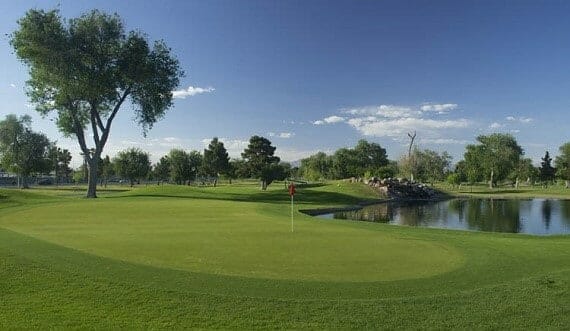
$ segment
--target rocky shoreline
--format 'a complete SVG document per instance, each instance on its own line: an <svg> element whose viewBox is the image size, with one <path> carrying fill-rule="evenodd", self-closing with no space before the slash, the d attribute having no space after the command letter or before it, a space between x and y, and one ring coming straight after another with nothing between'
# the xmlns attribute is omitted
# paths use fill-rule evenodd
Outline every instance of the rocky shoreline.
<svg viewBox="0 0 570 331"><path fill-rule="evenodd" d="M345 180L354 183L362 183L371 187L378 192L382 198L375 200L368 200L360 202L356 205L343 207L312 209L298 210L308 215L313 216L332 213L336 212L357 210L369 205L391 202L406 201L434 201L446 199L446 195L424 184L420 183L411 182L404 178L395 179L391 178L380 179L375 177L368 179L352 178Z"/></svg>

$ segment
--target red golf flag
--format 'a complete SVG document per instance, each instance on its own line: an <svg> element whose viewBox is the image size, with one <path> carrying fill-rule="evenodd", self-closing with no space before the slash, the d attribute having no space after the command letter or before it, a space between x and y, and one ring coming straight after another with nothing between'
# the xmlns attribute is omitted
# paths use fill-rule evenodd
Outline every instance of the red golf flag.
<svg viewBox="0 0 570 331"><path fill-rule="evenodd" d="M294 183L291 183L289 186L289 195L291 196L295 196L293 195L297 192L296 191Z"/></svg>

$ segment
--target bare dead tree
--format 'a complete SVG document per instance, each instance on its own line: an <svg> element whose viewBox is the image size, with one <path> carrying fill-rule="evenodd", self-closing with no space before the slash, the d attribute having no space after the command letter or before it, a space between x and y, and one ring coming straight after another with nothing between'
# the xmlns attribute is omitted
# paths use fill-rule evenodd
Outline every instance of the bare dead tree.
<svg viewBox="0 0 570 331"><path fill-rule="evenodd" d="M413 170L414 166L414 162L411 155L413 144L417 134L415 130L412 135L412 133L409 133L407 134L410 139L410 141L408 153L408 161L410 165L410 179L413 183L414 179Z"/></svg>
<svg viewBox="0 0 570 331"><path fill-rule="evenodd" d="M408 135L411 140L409 145L408 156L409 157L411 157L411 152L413 145L415 139L417 134L415 130L414 133L408 133Z"/></svg>

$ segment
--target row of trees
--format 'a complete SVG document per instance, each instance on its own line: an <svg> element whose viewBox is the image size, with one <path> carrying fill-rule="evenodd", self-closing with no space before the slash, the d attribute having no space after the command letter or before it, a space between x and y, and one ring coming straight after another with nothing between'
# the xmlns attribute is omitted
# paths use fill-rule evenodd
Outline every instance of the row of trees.
<svg viewBox="0 0 570 331"><path fill-rule="evenodd" d="M388 160L386 150L376 143L371 143L365 140L360 140L354 148L342 148L338 150L331 156L321 152L301 160L299 172L302 177L311 180L334 179L353 177L361 177L367 175L373 175L383 177L392 177L396 171L396 165Z"/></svg>
<svg viewBox="0 0 570 331"><path fill-rule="evenodd" d="M464 154L464 159L459 161L453 170L451 166L452 157L446 152L439 153L428 149L421 150L417 148L411 149L408 155L404 156L397 162L388 160L385 149L376 144L361 139L353 149L341 148L331 155L320 152L302 160L299 172L301 176L310 180L339 179L350 177L400 177L413 178L418 181L432 183L445 180L454 185L465 183L487 182L491 188L496 186L501 181L510 180L517 188L521 181L534 182L540 181L545 185L558 178L566 181L566 187L570 186L570 142L560 146L558 155L554 161L554 167L548 150L545 154L539 167L534 166L531 159L524 157L524 151L513 136L509 134L496 133L477 137L477 143L468 145Z"/></svg>
<svg viewBox="0 0 570 331"><path fill-rule="evenodd" d="M472 183L486 181L492 189L499 181L509 180L518 188L520 181L534 182L539 181L546 185L558 178L566 181L566 187L569 187L570 173L570 143L563 144L559 149L560 155L556 157L554 168L552 164L552 158L547 150L539 167L535 167L530 158L525 158L523 150L512 135L508 134L495 133L490 135L482 135L477 138L477 144L467 145L464 157L456 166L455 171L448 180L453 183L466 182Z"/></svg>
<svg viewBox="0 0 570 331"><path fill-rule="evenodd" d="M276 149L267 138L253 135L250 140L248 146L241 155L243 159L231 160L223 143L218 138L214 137L202 154L197 151L187 151L180 149L173 149L159 160L155 165L151 166L149 154L137 148L132 148L118 153L111 161L108 156L98 162L101 164L98 175L101 180L101 184L105 184L110 177L117 176L124 179L128 179L132 185L140 179L151 179L161 182L170 182L180 185L199 180L211 182L215 187L220 176L224 176L230 180L238 178L259 178L261 189L265 190L274 180L283 180L289 176L291 168L289 164L280 162L280 158L274 155Z"/></svg>
<svg viewBox="0 0 570 331"><path fill-rule="evenodd" d="M331 155L320 152L302 160L298 173L303 177L310 180L337 179L352 177L376 177L385 178L399 176L406 177L413 173L415 179L420 181L431 182L443 180L450 169L451 157L447 152L439 153L435 151L415 149L411 151L409 156L403 157L397 162L389 160L385 149L379 145L361 139L353 149L341 148Z"/></svg>
<svg viewBox="0 0 570 331"><path fill-rule="evenodd" d="M13 114L8 114L0 123L0 164L2 168L18 175L18 187L27 188L29 185L28 180L31 175L37 174L54 172L55 176L56 184L62 179L68 180L72 172L69 166L71 160L71 155L69 151L58 147L54 142L50 142L46 135L42 133L34 132L31 128L31 118L26 115L19 117Z"/></svg>

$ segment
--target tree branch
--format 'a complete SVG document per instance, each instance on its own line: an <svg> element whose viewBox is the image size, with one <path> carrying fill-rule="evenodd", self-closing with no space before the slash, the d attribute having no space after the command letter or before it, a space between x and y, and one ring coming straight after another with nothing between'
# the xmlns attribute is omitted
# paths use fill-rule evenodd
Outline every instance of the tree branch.
<svg viewBox="0 0 570 331"><path fill-rule="evenodd" d="M108 138L112 122L114 119L121 106L131 91L130 87L125 90L123 94L118 101L107 120L106 126L102 133L101 139L100 142L100 148L99 145L97 147L98 151L102 150Z"/></svg>
<svg viewBox="0 0 570 331"><path fill-rule="evenodd" d="M80 147L83 152L85 157L89 160L89 154L90 156L89 150L87 147L84 134L83 129L78 120L75 106L70 101L69 106L69 107L73 123L73 127L76 135L77 136Z"/></svg>
<svg viewBox="0 0 570 331"><path fill-rule="evenodd" d="M97 112L95 112L95 116L97 123L98 126L101 131L103 131L105 129L101 118L99 113Z"/></svg>
<svg viewBox="0 0 570 331"><path fill-rule="evenodd" d="M93 132L93 137L96 148L98 148L100 142L99 135L99 131L96 118L97 116L96 104L94 103L90 103L90 110L91 124Z"/></svg>

